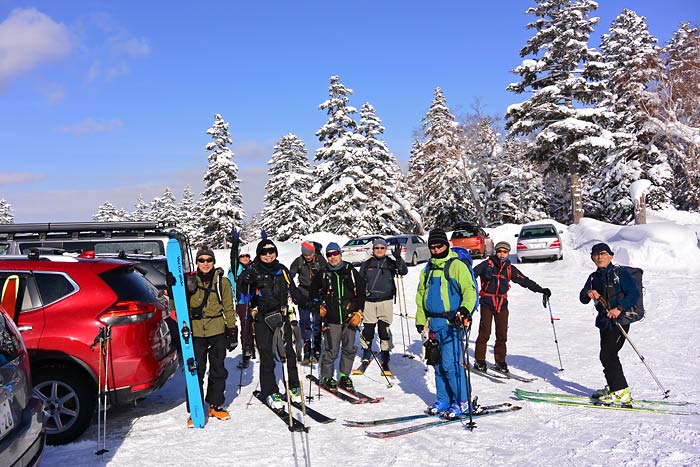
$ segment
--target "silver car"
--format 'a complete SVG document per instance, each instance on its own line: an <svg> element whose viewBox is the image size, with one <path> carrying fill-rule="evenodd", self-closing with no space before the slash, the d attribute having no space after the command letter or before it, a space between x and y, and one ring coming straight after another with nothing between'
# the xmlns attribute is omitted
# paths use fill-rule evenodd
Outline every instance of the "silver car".
<svg viewBox="0 0 700 467"><path fill-rule="evenodd" d="M427 261L430 259L430 251L427 243L421 236L410 234L403 234L385 238L391 251L394 245L400 244L402 248L402 257L408 265L414 266L420 262Z"/></svg>
<svg viewBox="0 0 700 467"><path fill-rule="evenodd" d="M360 264L372 256L373 239L384 237L377 235L372 235L370 236L365 236L350 240L341 248L342 252L342 259L354 265Z"/></svg>
<svg viewBox="0 0 700 467"><path fill-rule="evenodd" d="M563 249L559 233L563 232L551 224L537 224L535 225L526 225L522 227L520 233L515 235L518 239L517 246L517 261L521 262L532 259L548 259L561 260L563 257Z"/></svg>

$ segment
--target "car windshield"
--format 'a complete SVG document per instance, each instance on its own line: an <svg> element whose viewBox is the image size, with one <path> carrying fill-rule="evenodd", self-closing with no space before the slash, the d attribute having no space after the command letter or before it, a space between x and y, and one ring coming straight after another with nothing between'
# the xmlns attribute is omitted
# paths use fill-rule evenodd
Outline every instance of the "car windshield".
<svg viewBox="0 0 700 467"><path fill-rule="evenodd" d="M373 239L367 238L360 238L358 239L354 239L347 242L344 246L360 246L365 245L371 241Z"/></svg>
<svg viewBox="0 0 700 467"><path fill-rule="evenodd" d="M551 226L543 226L543 227L523 229L521 232L520 237L522 239L538 238L549 237L556 237L556 230Z"/></svg>
<svg viewBox="0 0 700 467"><path fill-rule="evenodd" d="M465 229L463 230L455 230L452 234L451 238L455 239L458 238L465 238L472 237L478 235L478 233L477 229Z"/></svg>
<svg viewBox="0 0 700 467"><path fill-rule="evenodd" d="M404 245L406 244L408 239L405 237L395 237L391 238L387 238L387 243L390 245L394 245L399 244Z"/></svg>

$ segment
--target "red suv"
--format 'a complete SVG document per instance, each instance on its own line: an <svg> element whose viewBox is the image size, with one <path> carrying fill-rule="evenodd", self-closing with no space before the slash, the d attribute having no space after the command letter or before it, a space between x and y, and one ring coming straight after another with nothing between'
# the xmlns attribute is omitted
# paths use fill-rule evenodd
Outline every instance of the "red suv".
<svg viewBox="0 0 700 467"><path fill-rule="evenodd" d="M460 222L455 225L455 229L452 234L450 240L451 247L460 247L468 250L473 258L485 258L494 254L494 244L488 233L483 228L464 222Z"/></svg>
<svg viewBox="0 0 700 467"><path fill-rule="evenodd" d="M0 285L11 275L18 275L20 279L17 306L11 313L20 330L29 355L35 395L43 401L46 418L47 444L63 444L72 441L88 427L95 411L98 389L98 375L104 378L104 370L100 371L100 355L99 336L102 329L111 331L111 339L106 341L107 368L108 405L119 405L135 401L159 389L177 370L177 357L171 346L171 337L164 319L168 312L168 306L156 289L134 268L134 263L115 259L84 259L61 255L41 255L32 252L28 257L0 257Z"/></svg>

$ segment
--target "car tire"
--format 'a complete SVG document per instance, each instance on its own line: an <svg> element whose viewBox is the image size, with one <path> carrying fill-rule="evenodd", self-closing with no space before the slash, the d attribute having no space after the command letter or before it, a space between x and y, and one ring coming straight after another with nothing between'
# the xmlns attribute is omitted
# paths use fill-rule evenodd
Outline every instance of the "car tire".
<svg viewBox="0 0 700 467"><path fill-rule="evenodd" d="M412 256L412 259L410 265L413 266L417 265L418 263L418 257L416 252L414 252Z"/></svg>
<svg viewBox="0 0 700 467"><path fill-rule="evenodd" d="M47 434L46 443L50 445L66 444L73 441L87 429L91 421L95 402L92 385L89 383L86 375L75 370L63 367L45 367L37 370L33 375L34 389L34 395L42 401L46 421L45 425Z"/></svg>

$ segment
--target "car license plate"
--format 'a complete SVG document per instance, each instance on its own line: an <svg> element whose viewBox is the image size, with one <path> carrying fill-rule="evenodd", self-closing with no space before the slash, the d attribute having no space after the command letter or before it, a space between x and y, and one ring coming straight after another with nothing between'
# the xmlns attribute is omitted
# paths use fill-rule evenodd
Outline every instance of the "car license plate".
<svg viewBox="0 0 700 467"><path fill-rule="evenodd" d="M0 439L2 438L12 430L14 426L14 422L9 402L6 398L0 405Z"/></svg>
<svg viewBox="0 0 700 467"><path fill-rule="evenodd" d="M546 248L547 246L547 244L545 243L533 243L532 246L532 248L537 249Z"/></svg>

